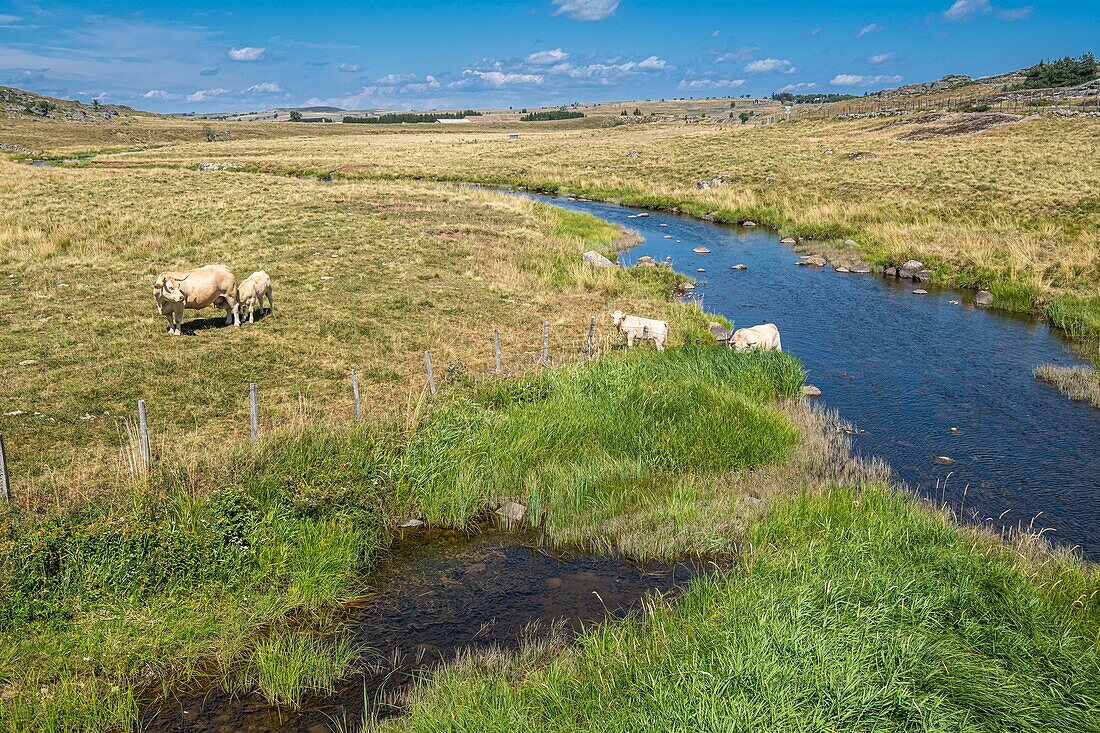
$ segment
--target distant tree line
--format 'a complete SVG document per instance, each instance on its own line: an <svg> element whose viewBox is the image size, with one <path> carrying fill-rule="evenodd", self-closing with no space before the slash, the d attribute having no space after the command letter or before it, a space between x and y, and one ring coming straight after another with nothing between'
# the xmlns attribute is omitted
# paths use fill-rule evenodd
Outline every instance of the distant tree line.
<svg viewBox="0 0 1100 733"><path fill-rule="evenodd" d="M345 116L343 119L344 123L355 124L389 124L412 123L430 123L442 119L462 119L468 117L480 116L483 114L471 109L458 112L446 112L426 114L422 113L390 113L369 117Z"/></svg>
<svg viewBox="0 0 1100 733"><path fill-rule="evenodd" d="M1077 86L1093 80L1100 76L1100 66L1092 53L1085 53L1079 58L1068 56L1053 62L1041 62L1027 71L1025 82L1010 88L1014 90L1027 89L1038 89Z"/></svg>
<svg viewBox="0 0 1100 733"><path fill-rule="evenodd" d="M584 113L565 110L559 110L536 112L530 113L521 117L520 120L526 122L547 121L573 119L586 117Z"/></svg>
<svg viewBox="0 0 1100 733"><path fill-rule="evenodd" d="M779 102L803 104L804 103L830 103L850 100L857 98L857 95L836 93L824 94L794 94L787 92L782 93L773 93L772 99Z"/></svg>

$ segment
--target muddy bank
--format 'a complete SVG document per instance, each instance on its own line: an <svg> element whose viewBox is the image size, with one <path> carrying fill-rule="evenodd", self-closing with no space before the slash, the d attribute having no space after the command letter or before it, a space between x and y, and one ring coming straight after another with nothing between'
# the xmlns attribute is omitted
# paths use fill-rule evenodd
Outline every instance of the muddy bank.
<svg viewBox="0 0 1100 733"><path fill-rule="evenodd" d="M366 710L381 717L399 714L402 694L421 675L465 650L516 649L525 638L545 636L552 629L572 636L587 625L641 611L642 600L651 593L673 594L705 569L697 565L652 563L643 567L612 557L594 557L576 553L550 553L539 548L539 538L533 534L494 533L472 536L452 530L413 533L397 544L392 558L375 573L375 594L355 604L350 632L361 653L357 674L341 683L335 695L309 697L300 712L277 711L257 696L234 697L220 690L180 697L148 709L142 718L145 730L162 733L192 731L321 732L342 724L356 731Z"/></svg>

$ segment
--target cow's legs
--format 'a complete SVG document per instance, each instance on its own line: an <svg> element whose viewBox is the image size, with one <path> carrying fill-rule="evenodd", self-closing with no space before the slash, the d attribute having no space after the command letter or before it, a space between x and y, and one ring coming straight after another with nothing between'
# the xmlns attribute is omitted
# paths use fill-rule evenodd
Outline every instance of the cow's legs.
<svg viewBox="0 0 1100 733"><path fill-rule="evenodd" d="M273 307L272 292L270 288L266 292L266 296L268 303L268 314L273 313Z"/></svg>
<svg viewBox="0 0 1100 733"><path fill-rule="evenodd" d="M665 347L662 341L659 338L654 340L655 345L658 352L663 352Z"/></svg>
<svg viewBox="0 0 1100 733"><path fill-rule="evenodd" d="M634 334L628 331L627 336L627 347L628 349L633 347L634 338Z"/></svg>

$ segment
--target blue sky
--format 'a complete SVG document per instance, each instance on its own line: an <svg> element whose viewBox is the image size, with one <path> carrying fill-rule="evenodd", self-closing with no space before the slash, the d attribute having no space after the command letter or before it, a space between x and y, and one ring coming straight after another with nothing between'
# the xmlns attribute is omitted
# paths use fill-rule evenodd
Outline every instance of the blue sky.
<svg viewBox="0 0 1100 733"><path fill-rule="evenodd" d="M325 2L116 0L75 4L0 1L0 83L61 97L119 103L156 111L251 110L280 105L330 104L347 108L419 109L474 106L531 106L605 100L767 94L780 90L860 92L942 77L946 73L991 74L1028 65L1040 59L1100 50L1100 0L899 0L890 3L805 0L745 3L732 1L678 2L671 0L504 0L495 3L410 0L399 3L339 0Z"/></svg>

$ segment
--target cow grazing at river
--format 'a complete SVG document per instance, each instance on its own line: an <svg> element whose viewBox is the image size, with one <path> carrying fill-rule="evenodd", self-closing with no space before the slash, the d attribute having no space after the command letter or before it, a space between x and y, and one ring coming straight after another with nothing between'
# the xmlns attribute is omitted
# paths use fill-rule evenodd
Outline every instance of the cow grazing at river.
<svg viewBox="0 0 1100 733"><path fill-rule="evenodd" d="M219 265L208 265L200 268L176 272L166 272L159 275L151 289L159 311L168 320L169 332L175 335L180 335L184 309L200 310L210 306L226 310L226 324L240 325L236 276L226 267Z"/></svg>
<svg viewBox="0 0 1100 733"><path fill-rule="evenodd" d="M748 328L736 329L728 342L729 347L738 350L750 350L754 349L782 351L779 329L773 324L767 323Z"/></svg>
<svg viewBox="0 0 1100 733"><path fill-rule="evenodd" d="M669 328L667 322L658 320L629 315L625 315L622 311L618 310L612 314L613 324L619 333L627 337L627 348L632 348L635 339L649 340L653 341L658 351L663 351L667 344Z"/></svg>
<svg viewBox="0 0 1100 733"><path fill-rule="evenodd" d="M254 323L254 312L258 304L261 314L264 312L263 301L265 296L268 303L267 313L273 313L272 288L272 280L265 271L261 270L253 273L239 284L237 292L239 307L242 311L247 310L248 322Z"/></svg>

